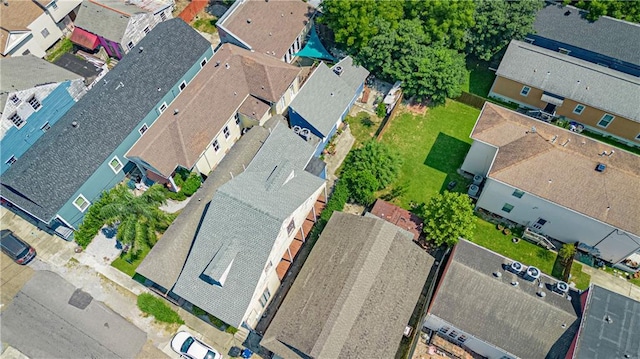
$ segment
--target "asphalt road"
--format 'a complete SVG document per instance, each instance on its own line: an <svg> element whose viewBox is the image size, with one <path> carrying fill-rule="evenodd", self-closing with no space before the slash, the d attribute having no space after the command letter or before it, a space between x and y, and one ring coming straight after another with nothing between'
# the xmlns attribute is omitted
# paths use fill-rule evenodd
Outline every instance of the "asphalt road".
<svg viewBox="0 0 640 359"><path fill-rule="evenodd" d="M67 359L84 358L135 358L146 341L146 334L119 315L81 291L76 292L75 287L58 275L49 271L37 271L18 293L10 305L3 310L0 316L0 326L1 340L17 349L32 359L43 358L63 358ZM68 304L75 291L76 295L72 300L77 306Z"/></svg>

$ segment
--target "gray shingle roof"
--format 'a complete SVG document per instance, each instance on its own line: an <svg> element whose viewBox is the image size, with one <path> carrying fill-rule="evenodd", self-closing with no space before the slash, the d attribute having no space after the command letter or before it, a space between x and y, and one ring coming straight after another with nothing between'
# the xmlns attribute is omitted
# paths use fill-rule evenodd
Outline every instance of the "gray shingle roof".
<svg viewBox="0 0 640 359"><path fill-rule="evenodd" d="M205 215L185 265L173 290L178 295L234 327L240 325L265 267L273 245L286 219L324 184L324 180L303 171L315 149L282 124L278 124L245 171L220 187L216 192ZM213 261L218 261L216 254L221 248L234 253L234 258L222 287L212 283L203 274ZM289 177L293 170L294 176Z"/></svg>
<svg viewBox="0 0 640 359"><path fill-rule="evenodd" d="M566 55L522 42L513 40L510 44L503 58L497 71L496 75L573 100L640 123L640 78Z"/></svg>
<svg viewBox="0 0 640 359"><path fill-rule="evenodd" d="M322 62L321 62L316 69L305 83L289 107L299 114L313 126L324 135L328 135L330 131L344 112L347 107L353 98L357 87L353 87L359 77L360 79L364 73L361 66L357 68L345 65L343 75L346 80L344 80ZM362 80L366 78L368 71Z"/></svg>
<svg viewBox="0 0 640 359"><path fill-rule="evenodd" d="M57 83L69 80L80 79L80 76L61 67L32 55L4 58L0 58L0 114L3 110L7 99L8 93L29 89L34 87L52 83Z"/></svg>
<svg viewBox="0 0 640 359"><path fill-rule="evenodd" d="M54 217L56 213L137 126L139 122L151 111L171 87L175 85L188 69L196 64L211 44L180 19L173 19L159 24L139 43L144 48L144 52L132 51L76 104L36 143L2 176L2 196L45 222ZM77 128L71 125L74 121L78 123Z"/></svg>
<svg viewBox="0 0 640 359"><path fill-rule="evenodd" d="M130 20L129 16L92 2L86 0L81 3L75 20L74 25L83 29L112 41L120 43L124 35ZM132 5L132 7L138 9ZM126 44L121 45L126 46Z"/></svg>
<svg viewBox="0 0 640 359"><path fill-rule="evenodd" d="M550 4L539 11L534 22L534 29L537 35L543 37L567 44L634 64L640 65L640 25L604 16L595 21L591 22L584 18L586 12L575 7Z"/></svg>
<svg viewBox="0 0 640 359"><path fill-rule="evenodd" d="M276 116L265 123L265 127L255 126L239 139L206 180L190 202L186 206L145 258L135 271L140 274L167 289L172 288L178 278L183 267L197 232L198 226L207 206L218 188L242 172L254 157L270 133L268 129L273 127L279 122L284 121L281 116Z"/></svg>
<svg viewBox="0 0 640 359"><path fill-rule="evenodd" d="M352 58L349 56L347 56L334 65L331 69L335 69L336 66L341 66L343 70L342 74L339 77L355 92L363 83L369 75L369 71L363 67L358 65L355 65Z"/></svg>
<svg viewBox="0 0 640 359"><path fill-rule="evenodd" d="M539 289L537 283L527 281L503 269L504 265L511 264L511 260L485 249L465 240L461 240L453 250L447 269L432 300L430 313L477 338L522 358L564 358L579 327L579 317L576 310L579 306L579 297L577 292L570 290L571 301L547 289L555 280L543 274L540 278L545 287L546 296L542 298L536 294ZM494 277L493 272L503 273L500 278ZM518 286L510 285L513 280L518 280Z"/></svg>
<svg viewBox="0 0 640 359"><path fill-rule="evenodd" d="M640 307L640 302L598 286L593 285L589 290L587 303L583 315L583 321L575 349L574 358L585 359L610 358L625 358L625 354L629 354L631 359L640 357ZM606 321L607 315L610 320Z"/></svg>
<svg viewBox="0 0 640 359"><path fill-rule="evenodd" d="M393 358L435 259L412 242L412 236L396 226L378 218L363 217L334 211L331 218L276 315L265 333L261 345L283 358Z"/></svg>

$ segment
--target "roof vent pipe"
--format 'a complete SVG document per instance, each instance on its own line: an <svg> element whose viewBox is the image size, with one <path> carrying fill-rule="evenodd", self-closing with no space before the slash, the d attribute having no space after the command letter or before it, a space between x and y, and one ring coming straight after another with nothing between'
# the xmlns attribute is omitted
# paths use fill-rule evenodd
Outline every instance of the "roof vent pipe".
<svg viewBox="0 0 640 359"><path fill-rule="evenodd" d="M71 123L72 127L76 128L80 126L79 125L77 121L74 121Z"/></svg>

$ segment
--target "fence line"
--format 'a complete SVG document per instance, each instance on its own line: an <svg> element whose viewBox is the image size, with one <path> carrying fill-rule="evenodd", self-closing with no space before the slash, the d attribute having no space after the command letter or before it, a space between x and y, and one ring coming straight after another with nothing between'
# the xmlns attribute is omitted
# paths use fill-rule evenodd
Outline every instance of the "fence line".
<svg viewBox="0 0 640 359"><path fill-rule="evenodd" d="M483 106L486 100L485 98L466 92L463 91L461 95L458 97L453 100L455 100L463 103L478 109L482 109Z"/></svg>
<svg viewBox="0 0 640 359"><path fill-rule="evenodd" d="M397 114L400 109L402 101L404 96L404 92L401 92L397 99L396 100L395 105L393 109L383 120L379 127L377 132L375 136L376 140L380 140L387 127L387 126L391 121L392 118Z"/></svg>

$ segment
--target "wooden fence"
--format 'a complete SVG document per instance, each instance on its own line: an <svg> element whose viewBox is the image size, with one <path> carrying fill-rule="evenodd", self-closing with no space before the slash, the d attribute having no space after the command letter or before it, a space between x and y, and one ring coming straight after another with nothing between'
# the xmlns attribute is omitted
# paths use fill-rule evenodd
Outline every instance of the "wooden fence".
<svg viewBox="0 0 640 359"><path fill-rule="evenodd" d="M482 109L483 106L486 100L485 98L466 92L462 92L462 94L457 98L455 98L455 100L463 103L478 109Z"/></svg>
<svg viewBox="0 0 640 359"><path fill-rule="evenodd" d="M380 140L383 134L392 118L396 116L396 115L400 109L404 94L402 91L396 100L396 101L395 105L393 109L382 121L375 136L376 140Z"/></svg>

